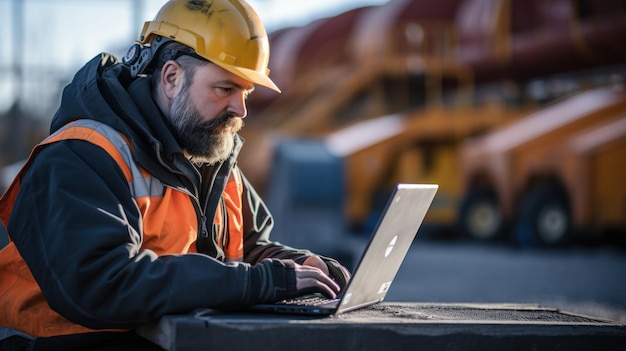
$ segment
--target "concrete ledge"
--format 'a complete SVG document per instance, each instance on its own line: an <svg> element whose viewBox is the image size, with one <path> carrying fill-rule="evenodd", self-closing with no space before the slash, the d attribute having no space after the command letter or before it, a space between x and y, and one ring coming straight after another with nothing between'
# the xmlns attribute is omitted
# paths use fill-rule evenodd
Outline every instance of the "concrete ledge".
<svg viewBox="0 0 626 351"><path fill-rule="evenodd" d="M626 343L626 325L539 306L510 304L430 304L408 303L382 303L369 308L340 315L320 318L263 314L226 314L211 310L203 310L193 315L177 315L164 317L160 322L140 329L139 334L171 351L187 351L221 349L238 350L266 350L295 349L299 351L314 350L405 350L409 349L432 350L623 350Z"/></svg>

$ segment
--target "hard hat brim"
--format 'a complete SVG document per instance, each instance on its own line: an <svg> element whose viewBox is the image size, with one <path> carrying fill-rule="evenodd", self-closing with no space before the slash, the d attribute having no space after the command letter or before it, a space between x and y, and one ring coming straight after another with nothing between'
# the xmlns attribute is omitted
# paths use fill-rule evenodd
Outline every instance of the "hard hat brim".
<svg viewBox="0 0 626 351"><path fill-rule="evenodd" d="M236 66L214 61L211 62L224 69L236 75L241 78L251 82L256 85L260 85L268 88L278 93L281 93L281 91L278 87L268 76L261 73L257 71Z"/></svg>

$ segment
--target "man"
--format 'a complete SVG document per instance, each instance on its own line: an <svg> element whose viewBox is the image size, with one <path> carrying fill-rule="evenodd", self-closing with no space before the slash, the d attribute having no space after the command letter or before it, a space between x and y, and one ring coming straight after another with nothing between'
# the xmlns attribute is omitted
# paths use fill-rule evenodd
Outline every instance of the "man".
<svg viewBox="0 0 626 351"><path fill-rule="evenodd" d="M280 92L268 76L269 47L266 32L252 8L242 0L178 1L166 2L153 21L146 22L137 44L133 45L122 63L104 53L85 65L64 90L61 104L51 123L51 136L35 148L29 161L0 201L0 219L6 225L11 241L0 253L0 325L36 337L34 345L44 345L53 340L92 349L97 346L122 349L119 343L139 343L131 330L167 314L184 313L200 308L236 310L255 303L270 302L317 291L334 297L349 279L349 272L335 260L269 241L273 217L237 166L236 158L243 141L237 134L247 113L246 98L258 84Z"/></svg>

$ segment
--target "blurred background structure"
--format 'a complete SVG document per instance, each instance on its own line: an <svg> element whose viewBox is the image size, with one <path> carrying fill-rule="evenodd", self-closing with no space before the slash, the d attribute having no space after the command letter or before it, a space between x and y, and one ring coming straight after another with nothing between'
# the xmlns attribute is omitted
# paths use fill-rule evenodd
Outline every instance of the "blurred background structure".
<svg viewBox="0 0 626 351"><path fill-rule="evenodd" d="M425 223L430 233L441 237L466 238L480 242L506 240L522 246L556 246L573 242L589 242L609 237L616 242L623 242L626 230L626 97L623 84L626 73L626 0L440 0L340 1L328 12L315 12L299 1L296 7L317 17L302 17L288 0L250 1L267 24L271 47L270 69L274 80L284 92L280 96L259 88L249 99L249 117L242 133L250 146L244 149L239 163L258 190L265 195L277 219L277 237L291 242L296 228L309 227L308 223L327 223L326 238L315 239L332 243L335 232L370 233L393 185L399 182L440 183L440 190ZM0 166L5 166L1 187L6 185L34 144L45 136L63 87L82 64L101 50L121 56L138 33L144 21L154 15L163 2L152 0L0 0L0 29L7 35L0 56Z"/></svg>
<svg viewBox="0 0 626 351"><path fill-rule="evenodd" d="M396 182L439 183L440 189L426 222L440 236L464 237L479 241L507 240L522 246L555 246L571 242L588 242L611 235L615 241L623 241L626 228L626 175L626 93L623 86L626 69L626 2L619 0L466 0L412 1L393 0L383 5L361 7L302 26L272 32L272 76L285 93L278 95L260 92L250 98L251 116L242 135L256 147L245 150L240 162L255 185L271 194L281 187L307 187L318 204L326 189L343 189L341 212L346 226L354 231L370 233L391 189ZM337 159L316 169L342 166L342 175L336 179L321 178L316 181L283 171L285 162L292 162L294 170L302 167L303 159L289 161L288 150L317 142ZM280 223L288 222L295 210L294 201Z"/></svg>

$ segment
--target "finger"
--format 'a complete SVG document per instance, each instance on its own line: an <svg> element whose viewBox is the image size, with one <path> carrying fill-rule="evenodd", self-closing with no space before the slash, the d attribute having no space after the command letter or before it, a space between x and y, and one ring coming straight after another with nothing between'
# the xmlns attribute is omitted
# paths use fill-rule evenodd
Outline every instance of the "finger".
<svg viewBox="0 0 626 351"><path fill-rule="evenodd" d="M323 272L319 269L314 267L308 266L302 266L303 275L301 276L304 278L312 278L330 287L334 292L339 292L340 288L337 282L328 275Z"/></svg>
<svg viewBox="0 0 626 351"><path fill-rule="evenodd" d="M337 262L333 260L328 260L324 263L326 263L329 270L329 274L339 285L343 290L347 284L351 277L350 273L347 269Z"/></svg>
<svg viewBox="0 0 626 351"><path fill-rule="evenodd" d="M311 278L302 280L302 288L298 290L299 294L304 295L312 294L316 293L320 293L329 298L336 298L337 294L331 287L315 279L309 279Z"/></svg>
<svg viewBox="0 0 626 351"><path fill-rule="evenodd" d="M303 263L303 265L314 267L318 268L319 269L327 275L331 274L330 273L328 267L324 261L319 257L319 256L315 255L307 258Z"/></svg>
<svg viewBox="0 0 626 351"><path fill-rule="evenodd" d="M301 266L296 269L296 287L301 294L316 292L319 292L327 296L334 298L340 289L339 285L318 269L313 267Z"/></svg>
<svg viewBox="0 0 626 351"><path fill-rule="evenodd" d="M329 289L333 294L334 295L338 294L341 289L341 287L333 279L328 276L324 274L323 275L316 277L316 280L325 287Z"/></svg>

